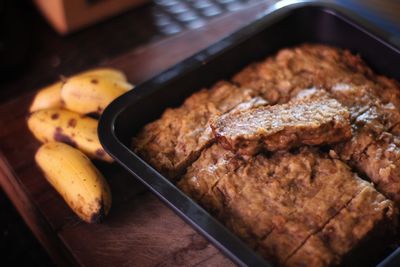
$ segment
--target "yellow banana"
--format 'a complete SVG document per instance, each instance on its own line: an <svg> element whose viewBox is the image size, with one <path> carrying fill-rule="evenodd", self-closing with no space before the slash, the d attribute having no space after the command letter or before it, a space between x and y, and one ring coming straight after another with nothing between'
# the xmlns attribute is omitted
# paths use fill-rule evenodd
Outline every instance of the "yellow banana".
<svg viewBox="0 0 400 267"><path fill-rule="evenodd" d="M62 107L61 92L62 82L60 81L46 87L38 91L38 92L35 96L33 101L30 107L30 112L33 112L42 109L50 108L55 107Z"/></svg>
<svg viewBox="0 0 400 267"><path fill-rule="evenodd" d="M62 107L63 103L61 99L61 88L64 82L63 81L59 81L40 90L38 92L35 96L33 102L30 107L30 112L33 112L42 109L56 107ZM118 70L110 68L97 68L99 69L88 70L71 77L95 76L104 79L108 79L120 83L127 84L127 79L124 73Z"/></svg>
<svg viewBox="0 0 400 267"><path fill-rule="evenodd" d="M98 68L90 70L89 70L79 73L76 75L75 75L71 77L84 76L96 76L106 78L113 80L122 81L126 82L127 80L127 78L125 74L121 71L116 69L110 68Z"/></svg>
<svg viewBox="0 0 400 267"><path fill-rule="evenodd" d="M118 81L105 78L98 76L86 75L84 76L72 77L63 84L61 91L61 97L67 109L83 114L87 114L91 113L100 114L113 100L134 87L132 85L124 81Z"/></svg>
<svg viewBox="0 0 400 267"><path fill-rule="evenodd" d="M45 144L40 147L35 156L35 160L44 173L48 181L63 198L72 210L83 220L89 223L99 222L110 210L112 201L111 192L109 186L104 178L88 158L88 157L78 150L68 145L57 142L51 142Z"/></svg>
<svg viewBox="0 0 400 267"><path fill-rule="evenodd" d="M74 112L58 108L52 108L37 111L31 114L28 120L28 127L37 139L44 143L52 141L57 141L69 144L77 148L90 157L109 162L113 161L111 157L105 152L100 143L97 134L98 120L80 115Z"/></svg>

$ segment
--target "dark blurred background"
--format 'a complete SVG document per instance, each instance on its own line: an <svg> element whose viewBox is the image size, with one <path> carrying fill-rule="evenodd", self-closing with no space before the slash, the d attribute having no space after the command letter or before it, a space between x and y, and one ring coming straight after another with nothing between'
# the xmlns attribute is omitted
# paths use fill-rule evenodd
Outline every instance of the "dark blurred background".
<svg viewBox="0 0 400 267"><path fill-rule="evenodd" d="M230 12L234 12L244 7L263 1L273 4L278 0L160 0L152 1L118 15L64 36L57 33L43 17L31 0L0 0L0 103L11 100L25 91L35 90L58 79L59 75L69 75L95 66L108 59L125 53L139 47L185 31L202 27L212 20ZM1 189L0 190L0 254L2 258L1 265L9 266L22 265L44 266L53 265L51 261L24 223ZM392 41L400 47L400 0L337 0L336 2L349 8L359 15L382 28L392 35Z"/></svg>

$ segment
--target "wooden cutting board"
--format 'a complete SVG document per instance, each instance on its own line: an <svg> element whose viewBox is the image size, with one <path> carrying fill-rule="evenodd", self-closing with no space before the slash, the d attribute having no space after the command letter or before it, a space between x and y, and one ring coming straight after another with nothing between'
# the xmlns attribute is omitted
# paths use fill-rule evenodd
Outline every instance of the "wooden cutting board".
<svg viewBox="0 0 400 267"><path fill-rule="evenodd" d="M80 221L70 210L58 194L51 188L34 162L34 155L40 144L33 137L27 129L26 122L29 106L34 94L32 91L0 106L0 184L32 231L53 259L59 265L118 266L232 266L232 262L182 220L117 164L109 165L102 163L96 163L110 183L113 196L113 204L111 212L103 223L91 225ZM209 45L250 22L265 10L269 2L262 2L216 20L204 28L184 33L134 51L102 64L123 70L131 82L137 84L145 80Z"/></svg>

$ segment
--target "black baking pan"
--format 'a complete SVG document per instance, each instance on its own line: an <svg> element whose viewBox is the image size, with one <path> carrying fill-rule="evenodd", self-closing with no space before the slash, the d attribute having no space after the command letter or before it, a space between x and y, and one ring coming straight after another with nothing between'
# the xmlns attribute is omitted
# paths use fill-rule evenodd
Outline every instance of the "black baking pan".
<svg viewBox="0 0 400 267"><path fill-rule="evenodd" d="M377 72L399 80L400 51L387 42L387 36L361 21L338 6L326 3L304 2L288 3L284 1L265 11L264 15L235 33L151 79L139 85L133 90L116 99L105 111L100 120L99 129L100 140L106 151L178 214L239 265L248 266L271 266L215 219L205 210L179 190L175 185L165 178L130 149L131 138L146 124L158 118L167 107L179 106L184 99L200 88L207 87L222 79L227 79L250 63L267 57L282 48L307 43L322 43L348 49L358 54ZM399 257L389 257L380 265L393 264L393 258L400 267Z"/></svg>

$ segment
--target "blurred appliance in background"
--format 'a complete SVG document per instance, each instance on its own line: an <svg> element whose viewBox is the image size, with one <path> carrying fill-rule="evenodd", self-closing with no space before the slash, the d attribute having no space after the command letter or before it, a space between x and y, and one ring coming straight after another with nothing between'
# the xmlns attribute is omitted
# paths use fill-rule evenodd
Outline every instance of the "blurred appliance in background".
<svg viewBox="0 0 400 267"><path fill-rule="evenodd" d="M271 4L276 2L279 0L154 0L155 4L154 9L154 20L161 33L165 35L170 35L178 33L186 29L193 29L202 27L210 20L227 13L237 11L252 4L262 1L270 2Z"/></svg>
<svg viewBox="0 0 400 267"><path fill-rule="evenodd" d="M53 27L61 34L66 34L80 29L84 27L127 10L133 7L138 6L149 1L147 0L33 0L39 9Z"/></svg>

